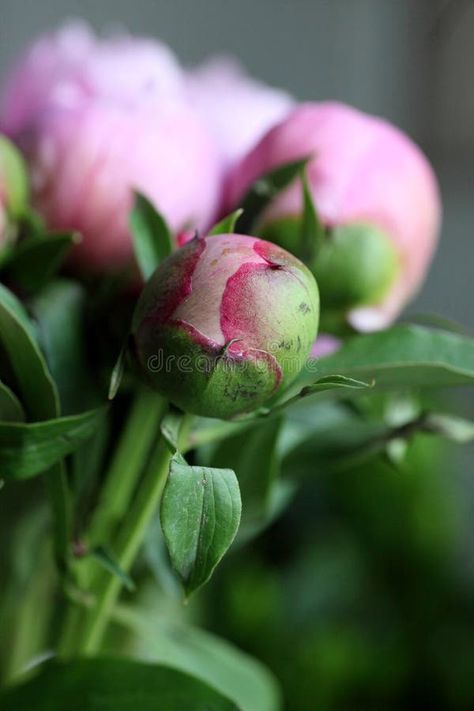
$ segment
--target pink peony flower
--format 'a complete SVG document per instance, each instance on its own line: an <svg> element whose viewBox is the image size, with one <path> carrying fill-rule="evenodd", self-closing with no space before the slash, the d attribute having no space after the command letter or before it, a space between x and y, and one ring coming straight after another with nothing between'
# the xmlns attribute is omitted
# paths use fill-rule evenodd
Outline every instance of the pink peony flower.
<svg viewBox="0 0 474 711"><path fill-rule="evenodd" d="M204 230L213 222L220 196L221 167L217 149L203 121L187 102L182 72L170 51L160 43L121 36L99 41L85 25L74 24L38 41L13 71L1 104L0 123L23 148L31 166L35 204L53 229L76 229L84 237L73 257L84 268L100 270L122 266L132 259L132 248L128 222L134 190L142 191L163 214L173 231L181 231L192 225Z"/></svg>
<svg viewBox="0 0 474 711"><path fill-rule="evenodd" d="M268 86L246 75L239 63L231 57L214 57L187 73L187 87L191 103L199 110L217 139L226 165L230 166L245 155L269 129L286 116L294 105L292 97L285 91Z"/></svg>
<svg viewBox="0 0 474 711"><path fill-rule="evenodd" d="M275 167L305 156L313 156L308 167L310 185L315 203L324 224L333 229L350 225L369 225L377 241L382 234L392 246L396 260L396 275L383 295L371 302L357 305L347 313L347 320L358 330L374 330L388 325L420 287L433 255L439 232L441 211L438 187L432 168L421 151L407 136L386 121L341 104L328 102L302 104L291 115L267 133L257 146L236 167L229 179L228 192L229 209L235 207L255 180ZM262 218L262 227L276 225L282 220L296 218L302 211L302 190L298 180L276 198ZM324 311L324 290L320 284ZM347 264L346 271L350 273L351 265Z"/></svg>
<svg viewBox="0 0 474 711"><path fill-rule="evenodd" d="M304 364L317 334L319 311L318 289L310 271L296 258L272 243L243 235L226 234L203 238L196 238L162 262L143 290L133 320L132 331L137 359L150 384L183 410L206 416L225 418L254 410L297 376Z"/></svg>

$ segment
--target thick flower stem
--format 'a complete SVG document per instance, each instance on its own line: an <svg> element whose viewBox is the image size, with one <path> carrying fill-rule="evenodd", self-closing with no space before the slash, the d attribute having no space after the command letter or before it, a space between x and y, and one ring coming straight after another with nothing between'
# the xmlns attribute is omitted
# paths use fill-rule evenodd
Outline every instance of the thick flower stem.
<svg viewBox="0 0 474 711"><path fill-rule="evenodd" d="M157 508L168 475L169 465L172 454L164 439L160 437L134 502L121 530L115 553L115 558L122 571L128 572L141 546L151 519ZM96 603L92 609L88 611L79 642L75 649L76 653L90 655L95 653L99 649L111 611L121 590L122 582L119 578L104 572L98 580L96 591Z"/></svg>
<svg viewBox="0 0 474 711"><path fill-rule="evenodd" d="M124 430L115 452L105 480L97 508L91 522L87 535L87 543L104 545L108 544L115 525L122 520L128 509L132 495L143 467L144 461L157 434L159 423L167 406L166 401L149 389L143 389L138 394L133 404Z"/></svg>
<svg viewBox="0 0 474 711"><path fill-rule="evenodd" d="M86 535L86 544L90 546L101 545L109 548L116 524L121 522L129 509L131 500L139 479L159 431L159 423L167 407L167 401L148 389L142 389L137 393L107 473L97 507ZM83 628L85 611L76 602L68 607L63 623L57 652L62 656L70 656L76 652L77 639ZM104 577L103 571L97 571L97 562L89 557L81 561L77 568L81 587L94 593L96 586Z"/></svg>

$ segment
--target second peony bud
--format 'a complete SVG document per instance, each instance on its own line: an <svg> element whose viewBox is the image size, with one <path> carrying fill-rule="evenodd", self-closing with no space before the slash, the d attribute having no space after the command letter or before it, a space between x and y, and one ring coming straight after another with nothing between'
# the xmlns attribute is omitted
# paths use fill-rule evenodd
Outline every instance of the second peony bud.
<svg viewBox="0 0 474 711"><path fill-rule="evenodd" d="M148 382L180 409L199 415L224 419L255 410L293 380L301 370L316 338L319 318L319 299L317 285L309 270L295 257L273 244L248 236L226 234L193 240L162 262L143 290L137 306L132 329L135 354Z"/></svg>

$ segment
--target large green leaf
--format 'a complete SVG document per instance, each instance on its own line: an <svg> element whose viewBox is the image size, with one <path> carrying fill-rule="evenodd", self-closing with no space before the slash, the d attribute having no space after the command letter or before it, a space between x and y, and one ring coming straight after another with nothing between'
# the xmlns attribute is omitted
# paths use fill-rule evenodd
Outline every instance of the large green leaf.
<svg viewBox="0 0 474 711"><path fill-rule="evenodd" d="M85 441L91 437L98 427L100 421L104 414L104 410L94 410L80 415L55 419L33 423L0 423L0 477L7 479L25 479L41 473L47 470L77 448Z"/></svg>
<svg viewBox="0 0 474 711"><path fill-rule="evenodd" d="M439 330L434 330L412 325L398 325L386 331L353 337L338 351L332 355L318 360L309 361L305 369L291 389L296 391L332 373L336 373L372 383L377 387L410 387L433 386L438 387L474 384L474 339L455 333Z"/></svg>
<svg viewBox="0 0 474 711"><path fill-rule="evenodd" d="M157 618L155 614L143 616L123 606L118 608L114 614L115 620L131 629L135 634L131 650L136 658L157 663L163 663L195 676L207 683L236 703L242 711L278 711L282 706L277 682L268 670L259 662L224 640L201 629L162 617Z"/></svg>
<svg viewBox="0 0 474 711"><path fill-rule="evenodd" d="M206 684L191 676L165 666L158 666L120 659L99 659L79 660L67 663L51 662L44 665L37 676L20 686L7 691L0 697L2 711L98 711L240 711L236 705Z"/></svg>
<svg viewBox="0 0 474 711"><path fill-rule="evenodd" d="M229 469L217 469L188 465L180 455L175 455L171 462L170 472L161 503L161 520L163 532L173 567L180 576L187 597L208 581L213 571L233 541L239 525L241 513L241 501L238 483L234 472Z"/></svg>
<svg viewBox="0 0 474 711"><path fill-rule="evenodd" d="M134 206L130 216L130 225L132 232L136 259L141 271L144 280L148 279L162 260L168 256L173 250L172 236L164 218L144 195L136 193Z"/></svg>
<svg viewBox="0 0 474 711"><path fill-rule="evenodd" d="M81 284L71 280L62 279L49 283L32 301L30 305L37 324L38 339L46 358L48 366L59 393L62 414L75 414L99 405L98 389L94 383L86 352L87 338L85 323L86 294Z"/></svg>

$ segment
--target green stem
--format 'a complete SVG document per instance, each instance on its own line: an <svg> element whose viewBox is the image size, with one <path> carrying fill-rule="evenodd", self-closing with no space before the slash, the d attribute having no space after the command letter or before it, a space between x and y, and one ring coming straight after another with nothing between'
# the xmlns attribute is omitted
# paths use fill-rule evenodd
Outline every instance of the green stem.
<svg viewBox="0 0 474 711"><path fill-rule="evenodd" d="M53 522L53 542L55 558L61 574L67 571L70 562L72 535L72 508L69 487L63 463L59 463L49 470L46 476L46 485Z"/></svg>
<svg viewBox="0 0 474 711"><path fill-rule="evenodd" d="M158 433L159 422L167 406L166 401L148 389L143 389L137 395L134 401L110 465L99 501L86 535L87 544L93 545L109 545L116 526L125 516L145 463ZM66 609L58 645L58 654L65 656L75 652L77 638L83 628L84 610L77 602L72 602ZM93 588L95 582L101 580L102 571L97 571L97 563L89 557L77 563L75 567L80 586L86 588Z"/></svg>
<svg viewBox="0 0 474 711"><path fill-rule="evenodd" d="M138 393L133 404L124 430L108 471L96 511L91 521L87 537L89 543L106 545L109 541L115 527L123 518L126 513L147 455L153 441L157 435L158 426L167 405L163 399L151 390L143 389Z"/></svg>
<svg viewBox="0 0 474 711"><path fill-rule="evenodd" d="M121 531L116 550L116 560L121 569L128 573L141 546L151 519L157 508L168 475L169 465L172 454L164 439L160 437L128 517ZM97 589L97 603L88 613L82 629L81 639L76 652L89 655L94 653L99 649L111 611L121 590L122 582L118 577L105 573L100 576Z"/></svg>

